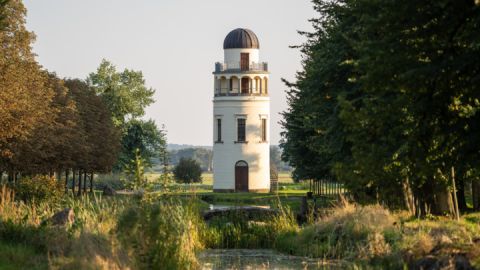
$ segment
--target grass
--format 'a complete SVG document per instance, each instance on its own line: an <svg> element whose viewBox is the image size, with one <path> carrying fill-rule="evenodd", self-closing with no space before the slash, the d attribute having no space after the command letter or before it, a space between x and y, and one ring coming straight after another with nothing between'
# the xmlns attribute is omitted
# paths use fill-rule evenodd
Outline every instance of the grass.
<svg viewBox="0 0 480 270"><path fill-rule="evenodd" d="M28 269L36 270L49 269L48 258L45 254L37 253L34 248L21 244L12 244L4 243L0 242L0 269L5 270Z"/></svg>
<svg viewBox="0 0 480 270"><path fill-rule="evenodd" d="M308 224L301 226L296 224L294 211L298 210L300 201L299 196L303 194L302 184L282 183L292 188L280 190L278 194L238 193L214 193L210 191L191 192L175 191L169 194L147 193L141 197L127 195L111 197L92 195L74 198L66 196L58 202L24 202L16 199L12 191L5 187L0 188L0 269L193 269L199 267L195 253L204 248L272 248L285 253L315 258L351 261L361 265L392 269L399 269L425 256L434 256L442 260L454 254L465 254L475 267L480 267L480 213L473 213L463 216L460 222L440 217L425 219L412 218L401 212L391 212L379 205L361 206L344 200L328 211L322 212L315 221L313 214ZM240 212L234 212L227 216L214 218L208 222L204 222L200 215L201 211L207 209L209 204L234 205L269 205L280 210L280 215L248 217ZM74 209L76 218L74 224L64 227L53 226L46 221L56 212L67 207Z"/></svg>
<svg viewBox="0 0 480 270"><path fill-rule="evenodd" d="M341 204L337 205L330 213L311 224L292 232L288 232L278 237L276 247L279 251L291 254L309 257L353 261L361 265L374 266L391 269L401 269L426 256L433 256L443 263L448 263L454 255L465 255L470 261L474 267L480 267L480 246L478 245L480 232L480 213L465 215L459 222L447 218L439 217L432 219L418 219L409 217L403 212L392 213L380 205L372 205L362 206L343 200Z"/></svg>

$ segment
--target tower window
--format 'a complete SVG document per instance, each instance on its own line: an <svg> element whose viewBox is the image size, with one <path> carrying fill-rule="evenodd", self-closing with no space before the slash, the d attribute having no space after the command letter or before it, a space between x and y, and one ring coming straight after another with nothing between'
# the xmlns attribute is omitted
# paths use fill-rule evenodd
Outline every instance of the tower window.
<svg viewBox="0 0 480 270"><path fill-rule="evenodd" d="M261 118L261 140L262 142L266 142L267 140L267 119L263 118L262 120Z"/></svg>
<svg viewBox="0 0 480 270"><path fill-rule="evenodd" d="M222 128L221 130L222 126L221 119L217 119L217 142L222 142Z"/></svg>
<svg viewBox="0 0 480 270"><path fill-rule="evenodd" d="M246 119L240 118L238 119L237 120L237 142L245 142L246 138Z"/></svg>

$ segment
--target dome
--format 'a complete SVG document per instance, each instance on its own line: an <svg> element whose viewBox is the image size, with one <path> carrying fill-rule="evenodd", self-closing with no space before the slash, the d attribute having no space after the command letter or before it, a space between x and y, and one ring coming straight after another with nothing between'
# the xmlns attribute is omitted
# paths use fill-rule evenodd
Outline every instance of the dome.
<svg viewBox="0 0 480 270"><path fill-rule="evenodd" d="M259 42L257 37L254 32L248 29L241 28L237 28L229 33L226 37L223 45L224 49L245 48L250 48L259 49Z"/></svg>

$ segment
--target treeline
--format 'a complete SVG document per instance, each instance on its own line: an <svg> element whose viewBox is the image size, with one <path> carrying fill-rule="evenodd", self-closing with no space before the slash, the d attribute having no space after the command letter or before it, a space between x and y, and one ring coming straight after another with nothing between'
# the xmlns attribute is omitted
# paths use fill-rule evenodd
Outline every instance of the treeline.
<svg viewBox="0 0 480 270"><path fill-rule="evenodd" d="M92 189L93 174L109 172L113 169L122 170L135 154L135 150L139 149L143 158L148 161L165 143L164 132L158 129L153 121L145 121L137 119L144 115L144 108L153 102L152 96L155 90L147 88L141 72L129 70L117 72L115 66L104 60L96 71L86 79L60 79L55 74L44 69L37 63L30 46L34 40L34 34L25 28L26 9L20 0L1 1L0 61L0 181L3 174L7 174L9 182L14 183L21 177L32 177L39 174L65 179L65 189L71 179L72 191L78 185L78 194L87 189L87 178Z"/></svg>
<svg viewBox="0 0 480 270"><path fill-rule="evenodd" d="M473 0L415 1L389 1L347 0L327 1L313 0L318 16L312 20L314 32L302 34L309 40L299 48L304 55L303 68L293 83L287 82L289 109L284 113L283 158L295 168L293 174L296 179L312 179L333 178L343 183L358 201L377 201L395 207L404 207L418 214L436 214L453 213L456 200L460 209L467 209L466 196L472 193L474 209L480 210L480 60L480 8Z"/></svg>
<svg viewBox="0 0 480 270"><path fill-rule="evenodd" d="M180 149L173 149L169 151L169 158L171 165L175 166L179 164L180 160L183 158L187 158L192 159L196 161L200 164L202 171L207 172L212 171L213 167L213 150L205 147L187 147ZM270 148L270 158L271 164L274 164L278 171L290 171L291 167L285 162L281 160L282 150L277 146L273 144Z"/></svg>

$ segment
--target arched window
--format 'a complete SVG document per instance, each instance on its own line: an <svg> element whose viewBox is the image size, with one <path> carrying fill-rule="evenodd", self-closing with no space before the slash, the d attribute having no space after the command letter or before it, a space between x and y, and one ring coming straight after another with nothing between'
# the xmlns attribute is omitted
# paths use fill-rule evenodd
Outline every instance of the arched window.
<svg viewBox="0 0 480 270"><path fill-rule="evenodd" d="M237 167L248 167L248 163L246 161L240 160L241 161L237 161L235 165Z"/></svg>

